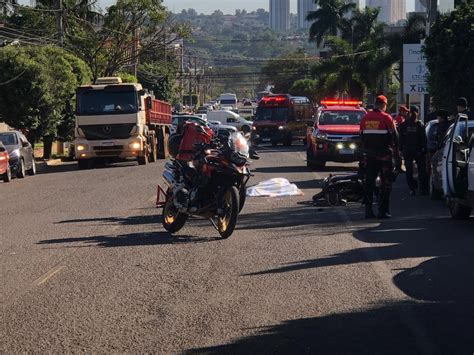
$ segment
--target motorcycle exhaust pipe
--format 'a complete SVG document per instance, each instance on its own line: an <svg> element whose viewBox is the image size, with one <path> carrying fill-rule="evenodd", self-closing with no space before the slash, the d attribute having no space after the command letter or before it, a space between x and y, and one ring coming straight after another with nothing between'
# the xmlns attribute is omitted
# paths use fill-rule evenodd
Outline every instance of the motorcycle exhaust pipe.
<svg viewBox="0 0 474 355"><path fill-rule="evenodd" d="M172 187L173 186L175 182L173 173L171 171L167 170L165 170L163 174L163 177L165 181L168 185L170 187Z"/></svg>

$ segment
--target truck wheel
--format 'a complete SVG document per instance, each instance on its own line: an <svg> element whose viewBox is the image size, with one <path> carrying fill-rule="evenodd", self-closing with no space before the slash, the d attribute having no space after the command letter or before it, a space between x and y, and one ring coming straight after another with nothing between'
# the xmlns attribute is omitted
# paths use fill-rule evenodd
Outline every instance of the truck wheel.
<svg viewBox="0 0 474 355"><path fill-rule="evenodd" d="M158 152L157 151L158 147L156 137L155 135L152 135L151 140L151 151L149 157L149 161L152 162L152 163L157 161L157 156Z"/></svg>
<svg viewBox="0 0 474 355"><path fill-rule="evenodd" d="M456 200L449 199L448 202L450 213L453 219L463 220L469 218L471 213L472 208L471 207L459 204Z"/></svg>
<svg viewBox="0 0 474 355"><path fill-rule="evenodd" d="M81 159L77 161L78 165L78 168L81 170L89 169L91 165L91 163L89 159Z"/></svg>
<svg viewBox="0 0 474 355"><path fill-rule="evenodd" d="M147 165L148 163L148 153L147 155L145 151L145 154L142 156L137 157L138 164L141 165Z"/></svg>

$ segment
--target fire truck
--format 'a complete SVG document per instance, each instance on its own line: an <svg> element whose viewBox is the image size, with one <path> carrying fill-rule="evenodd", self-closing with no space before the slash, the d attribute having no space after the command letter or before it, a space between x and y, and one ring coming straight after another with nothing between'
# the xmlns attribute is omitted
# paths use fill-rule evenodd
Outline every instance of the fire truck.
<svg viewBox="0 0 474 355"><path fill-rule="evenodd" d="M278 94L280 95L269 95L264 97L259 101L252 129L252 140L253 144L257 145L264 142L269 142L275 147L278 143L282 143L286 146L290 146L294 140L305 140L307 121L311 120L313 112L311 103L307 97L295 97L288 95Z"/></svg>
<svg viewBox="0 0 474 355"><path fill-rule="evenodd" d="M327 161L347 163L359 160L358 149L360 142L360 121L367 112L360 106L363 102L355 100L323 100L315 121L313 126L307 128L307 166L310 168L324 168Z"/></svg>
<svg viewBox="0 0 474 355"><path fill-rule="evenodd" d="M116 160L136 159L141 166L168 156L168 141L172 119L170 103L154 99L154 95L135 83L123 83L119 77L98 78L93 85L86 85L78 88L77 93L75 132L74 148L79 168L84 169L91 167L93 162L98 159Z"/></svg>

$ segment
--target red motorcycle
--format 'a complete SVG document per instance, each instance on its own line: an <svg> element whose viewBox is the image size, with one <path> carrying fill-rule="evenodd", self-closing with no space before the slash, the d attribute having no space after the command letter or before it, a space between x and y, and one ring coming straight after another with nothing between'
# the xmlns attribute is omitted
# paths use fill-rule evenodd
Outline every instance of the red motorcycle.
<svg viewBox="0 0 474 355"><path fill-rule="evenodd" d="M163 176L168 186L163 212L163 226L169 233L176 233L184 226L189 216L195 216L208 219L223 239L230 237L235 228L238 216L245 204L246 186L251 174L249 169L250 157L248 144L245 138L239 133L214 137L210 130L195 123L186 123L182 136L170 137L170 151L174 159L166 164ZM257 154L252 154L252 159L258 159ZM178 149L172 147L175 140L174 146Z"/></svg>

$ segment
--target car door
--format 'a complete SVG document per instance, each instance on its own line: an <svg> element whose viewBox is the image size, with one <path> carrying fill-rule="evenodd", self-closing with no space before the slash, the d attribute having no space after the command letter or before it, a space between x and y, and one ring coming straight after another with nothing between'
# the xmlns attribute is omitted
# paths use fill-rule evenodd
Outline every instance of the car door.
<svg viewBox="0 0 474 355"><path fill-rule="evenodd" d="M468 189L470 192L472 197L474 193L474 134L471 134L470 143L469 142L470 150L469 162L468 171L468 178L469 184Z"/></svg>

